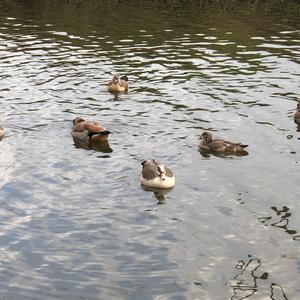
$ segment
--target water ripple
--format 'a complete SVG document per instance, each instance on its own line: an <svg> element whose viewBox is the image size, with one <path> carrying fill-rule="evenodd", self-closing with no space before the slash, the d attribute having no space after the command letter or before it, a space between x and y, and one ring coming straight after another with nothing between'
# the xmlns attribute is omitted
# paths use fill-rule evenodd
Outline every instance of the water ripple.
<svg viewBox="0 0 300 300"><path fill-rule="evenodd" d="M1 124L6 128L6 136L0 143L0 204L1 289L3 296L12 299L145 299L221 299L219 295L242 295L246 285L257 297L278 294L295 296L297 289L298 272L293 254L298 252L297 185L299 158L297 128L292 119L299 93L299 41L298 16L294 15L296 4L290 0L275 14L272 9L246 8L237 3L235 11L206 7L205 14L191 3L185 7L166 9L162 3L148 4L142 1L146 8L118 3L118 9L111 3L94 4L68 1L59 4L52 1L34 2L0 1L0 100ZM164 195L142 189L139 184L140 162L152 158L168 163L176 175L176 187ZM219 137L249 144L249 156L242 158L201 157L197 151L198 139L203 130L210 130ZM112 132L106 148L74 142L70 133L72 121L77 115L97 120ZM129 76L129 93L116 96L107 93L106 84L115 73ZM245 285L239 283L244 277Z"/></svg>

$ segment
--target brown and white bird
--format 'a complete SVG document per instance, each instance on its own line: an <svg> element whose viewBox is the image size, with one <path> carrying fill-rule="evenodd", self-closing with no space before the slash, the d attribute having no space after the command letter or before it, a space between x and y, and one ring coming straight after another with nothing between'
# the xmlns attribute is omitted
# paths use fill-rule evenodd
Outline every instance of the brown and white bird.
<svg viewBox="0 0 300 300"><path fill-rule="evenodd" d="M297 105L297 109L294 113L293 115L294 119L294 122L299 125L300 125L300 102L298 102Z"/></svg>
<svg viewBox="0 0 300 300"><path fill-rule="evenodd" d="M79 139L87 141L96 140L100 142L103 141L107 141L108 137L108 136L111 132L105 128L98 122L86 120L84 118L80 117L76 117L73 121L73 128L71 133L72 135L75 139Z"/></svg>
<svg viewBox="0 0 300 300"><path fill-rule="evenodd" d="M114 75L111 81L110 80L107 86L107 90L112 93L117 93L124 92L128 91L128 77L126 76L119 77L118 75Z"/></svg>
<svg viewBox="0 0 300 300"><path fill-rule="evenodd" d="M5 132L2 126L0 126L0 139L4 136Z"/></svg>
<svg viewBox="0 0 300 300"><path fill-rule="evenodd" d="M162 164L158 163L154 160L146 160L141 163L142 167L141 173L140 176L140 181L142 185L155 188L170 188L174 187L175 183L175 178L172 172L169 168Z"/></svg>
<svg viewBox="0 0 300 300"><path fill-rule="evenodd" d="M245 145L240 143L236 143L220 139L214 139L212 138L212 134L209 132L205 131L201 134L202 139L199 145L199 150L205 152L210 152L218 154L223 154L244 155L248 155L248 153L244 148L248 147L248 145Z"/></svg>

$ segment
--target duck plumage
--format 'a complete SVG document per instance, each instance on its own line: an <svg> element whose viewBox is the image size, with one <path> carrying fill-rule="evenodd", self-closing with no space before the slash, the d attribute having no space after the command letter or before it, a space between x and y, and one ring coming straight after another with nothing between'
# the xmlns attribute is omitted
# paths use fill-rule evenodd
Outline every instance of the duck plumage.
<svg viewBox="0 0 300 300"><path fill-rule="evenodd" d="M298 102L297 105L297 109L294 113L293 115L295 123L299 125L300 125L300 102Z"/></svg>
<svg viewBox="0 0 300 300"><path fill-rule="evenodd" d="M107 86L107 90L112 93L117 93L124 92L128 91L128 77L124 75L125 76L119 77L118 75L114 75L111 81L110 80Z"/></svg>
<svg viewBox="0 0 300 300"><path fill-rule="evenodd" d="M80 117L76 117L73 121L73 123L72 136L77 139L88 140L94 140L96 139L100 141L106 141L108 137L108 136L111 132L102 126L99 122L86 120L84 118Z"/></svg>
<svg viewBox="0 0 300 300"><path fill-rule="evenodd" d="M214 139L212 138L212 134L206 131L202 133L202 139L199 145L199 149L200 151L217 153L220 154L225 154L242 155L246 155L249 153L244 149L249 146L240 143L236 143L228 141L221 139Z"/></svg>
<svg viewBox="0 0 300 300"><path fill-rule="evenodd" d="M175 183L175 178L172 171L169 168L162 164L157 163L155 160L146 160L142 162L142 169L140 177L140 181L142 185L155 188L170 188L174 187Z"/></svg>

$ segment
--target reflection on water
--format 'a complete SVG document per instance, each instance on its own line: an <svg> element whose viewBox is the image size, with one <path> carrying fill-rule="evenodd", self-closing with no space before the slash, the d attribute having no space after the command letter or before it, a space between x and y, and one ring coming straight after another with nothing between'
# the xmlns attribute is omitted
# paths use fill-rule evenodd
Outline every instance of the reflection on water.
<svg viewBox="0 0 300 300"><path fill-rule="evenodd" d="M271 286L271 293L270 298L274 300L288 300L288 299L283 290L282 287L274 283L272 283Z"/></svg>
<svg viewBox="0 0 300 300"><path fill-rule="evenodd" d="M231 281L231 286L233 291L233 295L231 297L232 300L240 300L255 297L255 293L259 293L259 285L264 281L269 280L269 273L261 271L262 263L259 259L252 258L249 255L249 259L245 261L243 260L239 260L236 266L236 270L240 270L238 274ZM279 285L271 282L270 287L270 298L276 300L281 300L288 299L284 292L283 288Z"/></svg>
<svg viewBox="0 0 300 300"><path fill-rule="evenodd" d="M282 229L287 233L291 235L294 235L293 239L297 239L298 235L296 235L297 231L289 228L290 216L291 218L292 214L287 206L283 206L281 210L276 207L271 207L271 209L275 214L276 215L265 217L259 217L258 220L260 222L267 226L273 226Z"/></svg>
<svg viewBox="0 0 300 300"><path fill-rule="evenodd" d="M263 279L267 279L268 275L269 274L258 276L254 273L258 270L261 265L260 260L256 259L251 259L246 262L242 260L239 261L236 266L236 269L241 269L241 272L237 274L231 282L231 286L233 290L233 295L230 299L243 299L250 298L257 290L257 280L264 275Z"/></svg>
<svg viewBox="0 0 300 300"><path fill-rule="evenodd" d="M76 148L80 148L88 150L93 150L105 153L109 153L113 152L113 150L110 146L108 141L97 141L97 139L92 139L89 141L84 140L76 138L73 137L74 145Z"/></svg>
<svg viewBox="0 0 300 300"><path fill-rule="evenodd" d="M210 158L208 157L214 156L222 158L232 159L234 156L238 157L247 156L249 153L245 150L244 149L243 153L234 153L236 154L228 153L218 153L203 149L199 148L198 149L199 153L205 158Z"/></svg>
<svg viewBox="0 0 300 300"><path fill-rule="evenodd" d="M144 186L142 186L142 189L146 191L153 192L154 197L158 200L157 204L164 204L166 201L166 195L171 192L174 188L163 189L155 188Z"/></svg>
<svg viewBox="0 0 300 300"><path fill-rule="evenodd" d="M146 299L210 299L217 300L265 297L297 299L299 294L299 204L299 132L295 132L292 114L299 99L299 66L300 50L299 3L293 0L277 1L167 1L30 0L0 0L0 122L8 133L0 144L0 281L1 297L9 299ZM219 136L230 136L233 141L245 141L250 147L248 156L217 159L202 159L197 150L197 139L204 129L214 132ZM173 191L143 190L139 184L139 163L145 157L154 157L173 167L177 182ZM100 121L113 132L108 143L84 143L71 139L70 120L78 114ZM114 74L128 74L130 87L128 93L115 95L107 92L107 83ZM247 257L249 252L254 255L238 262L236 274L232 275L232 267L237 259ZM234 278L231 286L227 278Z"/></svg>

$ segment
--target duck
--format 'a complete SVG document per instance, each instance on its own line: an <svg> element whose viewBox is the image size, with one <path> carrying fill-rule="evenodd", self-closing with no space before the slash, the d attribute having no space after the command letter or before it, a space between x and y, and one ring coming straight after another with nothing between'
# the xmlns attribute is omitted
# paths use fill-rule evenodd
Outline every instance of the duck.
<svg viewBox="0 0 300 300"><path fill-rule="evenodd" d="M201 136L202 141L200 142L199 147L199 151L216 153L217 154L222 154L243 155L248 155L248 152L244 149L249 146L240 143L236 143L220 139L213 139L212 135L213 134L207 131L204 131Z"/></svg>
<svg viewBox="0 0 300 300"><path fill-rule="evenodd" d="M112 93L117 93L124 92L128 91L128 77L125 75L121 77L117 76L119 75L114 75L111 81L110 80L107 86L107 90Z"/></svg>
<svg viewBox="0 0 300 300"><path fill-rule="evenodd" d="M141 185L148 187L157 188L169 189L175 186L175 178L172 171L167 167L164 164L158 163L153 159L151 160L145 160L141 163L142 167L140 178Z"/></svg>
<svg viewBox="0 0 300 300"><path fill-rule="evenodd" d="M0 125L0 139L3 138L3 137L5 133L5 132L4 128Z"/></svg>
<svg viewBox="0 0 300 300"><path fill-rule="evenodd" d="M88 141L94 141L96 140L100 142L104 142L107 141L108 137L111 132L102 126L99 122L87 120L81 117L76 117L73 121L73 128L71 132L72 135L74 139L76 139Z"/></svg>
<svg viewBox="0 0 300 300"><path fill-rule="evenodd" d="M298 102L297 105L297 109L294 113L293 115L294 119L294 122L299 125L300 125L300 102Z"/></svg>

